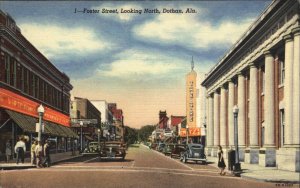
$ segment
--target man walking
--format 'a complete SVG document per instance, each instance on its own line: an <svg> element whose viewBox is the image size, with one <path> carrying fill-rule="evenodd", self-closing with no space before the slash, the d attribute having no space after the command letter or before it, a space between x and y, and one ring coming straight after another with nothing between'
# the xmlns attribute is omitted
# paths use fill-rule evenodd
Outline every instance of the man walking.
<svg viewBox="0 0 300 188"><path fill-rule="evenodd" d="M14 149L16 154L17 154L17 157L16 164L18 164L20 159L21 159L21 162L24 163L24 154L26 150L26 146L24 140L24 139L22 136L16 144Z"/></svg>
<svg viewBox="0 0 300 188"><path fill-rule="evenodd" d="M44 167L50 167L51 162L50 157L50 144L49 140L47 140L44 146L44 156L45 158L43 164Z"/></svg>

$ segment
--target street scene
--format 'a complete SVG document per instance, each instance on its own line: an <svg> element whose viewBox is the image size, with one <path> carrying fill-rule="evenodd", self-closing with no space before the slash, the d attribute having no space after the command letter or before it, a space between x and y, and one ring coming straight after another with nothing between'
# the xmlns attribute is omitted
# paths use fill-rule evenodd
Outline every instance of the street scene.
<svg viewBox="0 0 300 188"><path fill-rule="evenodd" d="M78 157L58 164L50 168L46 168L41 170L31 169L20 171L11 170L1 174L2 187L17 187L22 184L25 187L47 187L54 184L60 187L85 187L167 187L192 187L205 185L205 187L275 187L275 183L266 183L242 179L238 177L230 177L232 176L221 177L218 173L218 169L212 166L190 163L184 164L175 159L165 156L158 152L154 151L143 145L134 145L128 149L128 153L124 161L109 160L104 162L99 162L99 157L95 156ZM37 186L36 179L31 178L36 175L43 180ZM15 181L21 172L23 177Z"/></svg>
<svg viewBox="0 0 300 188"><path fill-rule="evenodd" d="M7 1L0 1L0 188L15 187L178 187L300 187L300 0L225 1Z"/></svg>

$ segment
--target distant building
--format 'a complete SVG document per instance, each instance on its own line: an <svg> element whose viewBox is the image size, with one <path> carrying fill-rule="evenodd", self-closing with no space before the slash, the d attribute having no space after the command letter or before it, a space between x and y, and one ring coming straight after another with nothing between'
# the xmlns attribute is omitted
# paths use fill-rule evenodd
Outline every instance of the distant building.
<svg viewBox="0 0 300 188"><path fill-rule="evenodd" d="M168 127L168 123L169 117L168 119L166 111L160 111L159 114L159 119L158 128L161 129L167 129Z"/></svg>
<svg viewBox="0 0 300 188"><path fill-rule="evenodd" d="M205 105L206 107L205 98L205 87L201 86L201 82L202 82L205 76L203 73L197 73L194 69L194 63L193 58L191 63L192 65L191 71L186 75L186 127L180 129L179 133L182 138L187 137L187 136L192 139L192 142L197 143L202 142L200 143L205 144L205 134L206 136L205 129L206 110ZM188 128L188 132L187 134L187 130Z"/></svg>
<svg viewBox="0 0 300 188"><path fill-rule="evenodd" d="M88 140L89 141L97 140L98 136L98 129L100 129L101 117L101 112L87 99L86 98L74 97L74 100L72 101L71 110L71 114L72 126L76 131L78 136L82 136L80 135L83 134L83 146L85 146ZM96 122L95 122L91 120L96 120ZM82 121L82 125L80 124ZM82 128L82 133L81 131Z"/></svg>

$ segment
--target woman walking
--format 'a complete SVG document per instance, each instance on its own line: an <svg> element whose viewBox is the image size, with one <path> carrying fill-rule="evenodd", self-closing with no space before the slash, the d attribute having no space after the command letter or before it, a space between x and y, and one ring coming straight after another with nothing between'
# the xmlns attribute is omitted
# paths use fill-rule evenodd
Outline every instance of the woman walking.
<svg viewBox="0 0 300 188"><path fill-rule="evenodd" d="M31 164L34 165L36 164L36 155L35 150L37 145L37 141L33 141L32 143L31 150Z"/></svg>
<svg viewBox="0 0 300 188"><path fill-rule="evenodd" d="M12 153L12 149L11 145L10 140L7 140L6 145L6 151L5 149L6 157L6 162L8 163L11 157Z"/></svg>
<svg viewBox="0 0 300 188"><path fill-rule="evenodd" d="M226 174L224 171L226 166L224 160L223 155L223 151L221 146L219 144L218 148L219 146L218 153L218 166L220 169L220 175L222 175L222 176Z"/></svg>

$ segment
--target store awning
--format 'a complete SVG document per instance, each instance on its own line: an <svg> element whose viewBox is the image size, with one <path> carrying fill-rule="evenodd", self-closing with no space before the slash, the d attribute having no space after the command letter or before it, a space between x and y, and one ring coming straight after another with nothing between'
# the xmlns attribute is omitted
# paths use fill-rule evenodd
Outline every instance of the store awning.
<svg viewBox="0 0 300 188"><path fill-rule="evenodd" d="M13 121L25 132L32 133L36 133L35 126L38 121L38 119L33 117L16 112L10 110L6 110L6 111ZM51 122L47 121L44 121L44 134L48 134L48 135L65 137L78 138L78 135L74 132L68 127Z"/></svg>
<svg viewBox="0 0 300 188"><path fill-rule="evenodd" d="M23 114L8 110L6 110L6 111L11 118L15 123L19 125L19 127L23 129L24 132L28 132L31 133L35 132L35 125L37 121L37 119L33 117L24 115Z"/></svg>

